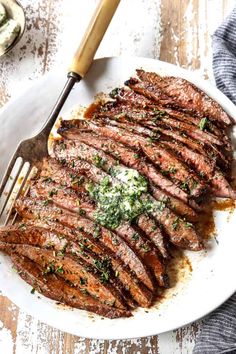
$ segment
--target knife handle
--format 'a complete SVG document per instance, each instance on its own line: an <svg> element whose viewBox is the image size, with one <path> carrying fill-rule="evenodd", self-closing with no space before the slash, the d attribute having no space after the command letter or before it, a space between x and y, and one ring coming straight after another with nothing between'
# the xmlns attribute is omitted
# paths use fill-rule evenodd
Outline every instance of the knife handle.
<svg viewBox="0 0 236 354"><path fill-rule="evenodd" d="M97 7L93 16L90 22L80 45L74 56L73 60L69 68L69 72L77 73L81 78L85 75L93 61L95 54L104 35L117 8L121 0L101 0Z"/></svg>

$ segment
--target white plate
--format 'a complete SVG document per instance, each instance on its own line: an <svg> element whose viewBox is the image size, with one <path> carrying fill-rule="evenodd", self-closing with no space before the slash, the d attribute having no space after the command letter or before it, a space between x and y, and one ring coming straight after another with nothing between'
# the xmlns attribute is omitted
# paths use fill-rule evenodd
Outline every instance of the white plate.
<svg viewBox="0 0 236 354"><path fill-rule="evenodd" d="M92 316L83 311L60 307L54 302L36 294L32 295L30 292L31 288L12 270L9 258L0 254L0 290L22 309L46 323L67 332L84 337L106 339L115 339L139 337L158 334L187 324L202 317L220 305L236 291L236 285L234 273L236 268L236 239L235 234L236 212L229 216L227 212L217 212L216 221L219 244L212 240L207 251L197 253L185 252L191 261L193 270L191 274L185 274L170 293L167 299L148 311L140 309L135 312L133 317L126 319L102 319L98 316ZM166 63L151 59L131 57L109 58L96 60L85 80L77 85L72 92L63 110L65 113L77 104L88 105L93 99L94 95L101 91L108 92L113 88L123 84L124 80L135 74L135 69L140 67L166 75L173 75L183 77L194 83L222 105L229 114L236 119L236 107L220 92L216 88L201 80L192 73ZM65 73L51 73L34 84L32 88L4 107L0 115L1 126L0 135L0 178L19 140L26 138L37 132L44 122L65 81Z"/></svg>

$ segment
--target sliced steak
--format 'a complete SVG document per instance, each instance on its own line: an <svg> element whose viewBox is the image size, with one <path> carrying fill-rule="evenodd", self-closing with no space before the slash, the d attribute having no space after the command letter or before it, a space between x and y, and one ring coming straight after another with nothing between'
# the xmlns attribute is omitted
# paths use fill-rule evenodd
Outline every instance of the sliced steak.
<svg viewBox="0 0 236 354"><path fill-rule="evenodd" d="M154 246L152 242L147 239L141 234L131 226L127 223L123 223L113 231L126 241L129 245L139 256L143 261L145 265L151 269L157 280L160 286L167 286L167 276L165 273L165 267ZM84 202L80 199L80 208L79 212L83 211L88 218L95 222L96 222L95 213L95 208L93 204L86 201ZM154 284L149 284L149 289L154 291ZM67 196L62 200L65 202ZM53 200L56 198L52 196Z"/></svg>
<svg viewBox="0 0 236 354"><path fill-rule="evenodd" d="M83 248L89 248L102 257L108 255L116 278L120 281L126 291L125 298L128 304L133 307L134 306L132 299L141 307L149 307L152 302L152 294L143 283L139 281L135 273L131 270L129 266L122 261L120 257L104 244L103 230L97 225L92 224L88 219L80 219L80 225L82 224L85 226L79 226L79 230L67 227L57 222L49 221L45 222L38 220L33 221L34 226L39 226L53 231L56 230L60 235L64 235L68 238L74 240L80 244L82 240L85 245ZM118 244L119 242L118 238L113 237L111 242Z"/></svg>
<svg viewBox="0 0 236 354"><path fill-rule="evenodd" d="M13 244L22 244L40 247L55 250L57 255L63 257L67 255L71 256L75 261L77 256L85 260L85 261L93 266L106 264L104 263L109 261L109 268L108 266L106 275L101 268L97 267L96 268L102 280L105 275L107 276L106 282L110 283L115 286L130 306L135 307L135 305L132 301L132 297L127 292L125 287L122 282L120 282L117 275L118 269L113 270L114 261L110 256L110 254L106 253L104 249L100 251L97 246L94 247L94 243L89 242L89 239L83 235L78 235L76 240L67 239L65 235L63 235L55 230L49 230L46 228L33 225L22 224L0 230L0 241Z"/></svg>
<svg viewBox="0 0 236 354"><path fill-rule="evenodd" d="M176 218L179 219L181 225L181 219L176 216L172 211L168 209L163 201L159 202L160 206L157 214L156 212L155 217L158 222L166 228L171 241L173 241L176 245L179 241L179 245L182 247L186 246L188 248L198 249L202 248L202 247L196 234L193 230L193 224L190 230L186 230L186 227L181 229L179 233L175 230L165 226L166 222L165 218L169 214L169 221L173 223ZM74 153L76 157L78 149L82 147L82 151L84 155L91 158L90 162L94 156L94 152L93 149L89 149L85 144L81 145L83 143L79 143L75 140L73 143ZM110 166L110 159L108 155L101 154L95 150L99 154L95 155L98 156L100 160L107 161L102 166L109 171L113 165L113 161ZM191 246L189 243L189 237L192 241ZM88 156L87 155L86 151L90 151ZM140 228L145 229L144 225ZM164 216L158 215L162 213ZM179 236L176 236L176 231ZM66 149L71 151L72 149ZM153 199L153 203L155 202ZM185 223L184 225L186 225L186 221Z"/></svg>
<svg viewBox="0 0 236 354"><path fill-rule="evenodd" d="M43 200L33 200L30 198L22 198L17 200L16 205L16 209L20 215L24 218L36 220L38 219L51 222L59 222L65 226L80 231L80 230L92 235L97 239L97 224L83 217L78 217L78 215L69 215L61 209L56 207L49 203L42 209ZM128 245L122 238L100 226L99 241L116 254L117 258L121 259L137 277L139 280L149 288L153 287L151 278L149 272L143 264L140 258Z"/></svg>
<svg viewBox="0 0 236 354"><path fill-rule="evenodd" d="M24 257L28 258L32 261L39 264L44 269L44 273L55 273L62 278L81 290L88 293L96 298L102 303L122 309L128 309L124 301L118 291L108 283L102 282L94 267L78 258L77 262L68 256L62 257L55 256L54 251L28 245L11 244L0 242L0 250L8 252L14 252Z"/></svg>
<svg viewBox="0 0 236 354"><path fill-rule="evenodd" d="M156 150L146 139L135 136L135 137L131 134L115 127L102 126L94 124L91 121L87 122L77 120L72 122L63 121L63 125L58 132L71 139L79 139L76 137L82 133L80 132L90 132L94 130L96 133L100 134L105 138L111 139L115 143L120 141L122 143L127 145L131 147L136 147L136 153L134 150L133 157L137 159L140 148L140 143L142 142L144 151L149 154L151 158L157 162L158 157L163 164L172 164L183 165L180 161L170 154L166 153L169 157L170 161L164 160L162 155L158 152ZM151 179L153 183L163 188L168 192L173 195L181 199L186 202L189 198L186 190L181 189L175 185L169 180L156 173L157 170L152 167L153 165L149 163L144 163L142 173L140 169L139 172L147 176ZM187 173L187 179L190 179L189 173L184 166L183 175L178 178L183 179ZM194 188L191 193L196 194L200 193L199 188L202 189L202 186L195 186L196 190ZM122 155L119 153L117 153L117 157L121 160ZM79 129L73 127L73 125L77 126ZM180 183L188 183L184 180L185 181Z"/></svg>
<svg viewBox="0 0 236 354"><path fill-rule="evenodd" d="M33 262L27 257L23 257L15 253L11 253L11 259L15 268L18 272L21 278L25 281L41 294L49 298L75 308L92 312L105 317L111 318L130 317L131 313L127 310L116 309L116 308L103 304L88 294L83 292L67 283L61 278L54 274L43 274L44 270L37 263Z"/></svg>
<svg viewBox="0 0 236 354"><path fill-rule="evenodd" d="M164 202L161 202L159 206L158 211L153 215L156 219L158 223L162 225L167 233L171 242L181 247L189 249L197 250L202 249L202 245L196 233L192 224L187 222L180 218L169 209L166 206ZM73 157L77 155L77 151L82 147L82 151L86 157L87 155L86 151L89 151L89 156L91 156L91 161L94 156L94 151L89 149L85 144L79 143L75 140L73 143L73 148L66 149L66 151L70 151L74 148L74 152ZM96 150L99 161L107 161L103 165L103 168L106 164L109 171L114 164L109 165L110 160L108 155L105 156ZM121 228L121 235L127 233ZM86 210L86 212L89 212L89 206ZM175 227L176 223L178 223L178 227ZM119 233L119 228L115 230ZM144 225L140 228L145 229ZM132 235L129 233L131 238L132 240ZM144 248L140 245L140 249ZM63 142L66 144L68 142ZM155 202L153 199L153 203ZM191 227L188 226L191 225Z"/></svg>
<svg viewBox="0 0 236 354"><path fill-rule="evenodd" d="M186 80L181 78L171 77L162 77L155 73L149 73L142 70L137 70L137 74L139 78L144 82L148 82L154 85L159 90L170 97L173 101L173 102L187 111L196 113L203 117L210 117L220 123L224 125L232 125L232 120L217 102L214 101L202 91L194 85Z"/></svg>
<svg viewBox="0 0 236 354"><path fill-rule="evenodd" d="M154 243L164 258L168 256L163 234L162 233L160 226L156 224L156 222L146 215L140 215L136 221L137 224L140 228ZM44 189L46 190L55 189L55 185L49 180L45 177L45 170L43 173L44 179L39 181L35 186L39 190L38 193L45 196ZM53 160L49 160L48 165L52 164L56 169L59 166L56 179L59 179L61 183L66 184L68 180L64 173L59 176L61 168L59 164L57 167ZM90 181L84 177L83 184L80 184L80 193L84 193L86 186ZM60 206L65 208L68 203L64 203L64 197L63 192L57 188L59 196L63 202L63 203L60 203ZM74 201L73 210L78 212L79 210L78 204L78 200L74 193ZM95 179L94 178L93 182L98 183L102 180L99 177ZM76 174L75 179L81 177ZM69 198L69 203L71 203L71 194ZM55 204L57 199L56 196L54 199ZM47 184L45 187L45 179ZM71 187L68 184L67 187ZM43 191L41 187L42 187L43 185ZM83 191L81 190L83 186ZM51 187L48 184L50 183ZM42 193L39 192L42 190ZM50 170L50 166L48 169ZM46 166L46 160L45 163ZM54 175L55 177L55 172ZM61 198L60 196L61 193Z"/></svg>

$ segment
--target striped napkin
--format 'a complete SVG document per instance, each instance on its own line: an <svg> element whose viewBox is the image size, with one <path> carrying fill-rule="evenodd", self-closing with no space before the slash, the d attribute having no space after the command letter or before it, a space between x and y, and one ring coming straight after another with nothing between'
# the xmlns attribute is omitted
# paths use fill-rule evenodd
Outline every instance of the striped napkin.
<svg viewBox="0 0 236 354"><path fill-rule="evenodd" d="M203 321L203 325L192 354L211 354L232 353L236 354L236 292L231 298L212 314ZM212 47L213 45L213 68L217 87L236 104L236 6L230 15L216 31L213 36ZM232 281L236 282L235 270L232 270Z"/></svg>

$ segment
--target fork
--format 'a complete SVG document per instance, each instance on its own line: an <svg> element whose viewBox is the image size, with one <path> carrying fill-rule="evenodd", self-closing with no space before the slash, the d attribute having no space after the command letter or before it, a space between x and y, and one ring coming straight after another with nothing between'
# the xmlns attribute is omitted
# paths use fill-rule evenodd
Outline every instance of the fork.
<svg viewBox="0 0 236 354"><path fill-rule="evenodd" d="M75 54L67 76L67 81L56 103L45 124L36 136L20 142L8 166L5 174L1 182L0 189L0 199L1 203L0 210L0 217L6 216L3 223L5 226L9 222L15 202L24 189L34 166L36 166L44 157L48 156L48 138L54 124L65 102L75 83L80 81L84 77L92 63L96 52L101 41L117 8L119 4L120 0L101 0L96 9L78 49ZM24 173L21 179L18 178ZM14 178L10 177L14 173ZM7 208L10 203L9 210ZM9 185L9 190L6 190ZM17 189L16 193L13 192ZM15 218L14 216L13 223Z"/></svg>

